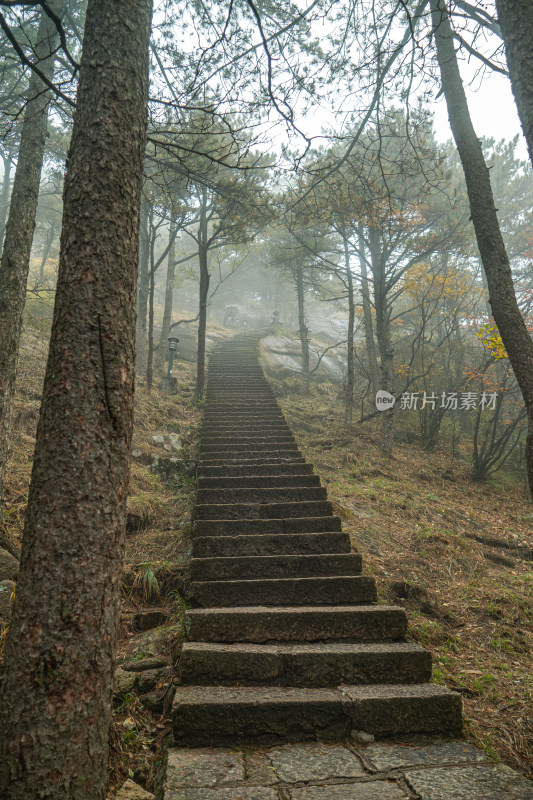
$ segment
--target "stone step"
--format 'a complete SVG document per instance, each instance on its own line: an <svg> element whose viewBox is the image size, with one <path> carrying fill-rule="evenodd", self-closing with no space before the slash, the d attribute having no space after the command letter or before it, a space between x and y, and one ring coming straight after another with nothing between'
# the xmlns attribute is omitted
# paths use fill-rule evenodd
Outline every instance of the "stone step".
<svg viewBox="0 0 533 800"><path fill-rule="evenodd" d="M236 644L195 642L187 641L183 644L179 667L179 683L184 684L259 686L330 687L346 684L356 685L367 684L425 683L431 678L431 654L419 645L405 642L385 643L288 643L258 644L242 643Z"/></svg>
<svg viewBox="0 0 533 800"><path fill-rule="evenodd" d="M277 414L270 412L267 414L249 414L227 412L223 412L210 414L206 413L204 417L204 426L209 427L224 425L257 427L267 425L287 425L281 414Z"/></svg>
<svg viewBox="0 0 533 800"><path fill-rule="evenodd" d="M291 477L295 475L313 475L313 465L308 463L304 463L303 457L301 462L292 463L287 461L264 463L246 466L233 465L215 466L209 466L204 464L200 464L197 469L198 476L202 478L236 478L240 479L248 475L259 476L281 476L290 475Z"/></svg>
<svg viewBox="0 0 533 800"><path fill-rule="evenodd" d="M321 517L303 517L287 519L274 519L254 520L244 519L224 520L220 519L216 520L197 519L194 523L194 536L214 536L282 534L309 533L317 532L342 531L340 517L333 516Z"/></svg>
<svg viewBox="0 0 533 800"><path fill-rule="evenodd" d="M219 520L230 519L283 519L296 517L300 518L305 517L332 516L332 504L328 501L304 501L299 502L244 503L196 505L193 514L193 519Z"/></svg>
<svg viewBox="0 0 533 800"><path fill-rule="evenodd" d="M404 608L392 606L352 605L327 607L316 606L288 607L256 606L247 607L191 609L186 612L185 625L188 641L265 643L277 641L295 642L354 641L380 641L403 639L407 629L407 617Z"/></svg>
<svg viewBox="0 0 533 800"><path fill-rule="evenodd" d="M229 435L243 433L243 436L261 433L268 435L279 433L285 434L291 432L284 420L273 417L259 419L255 418L242 419L239 415L232 416L207 421L202 427L202 436L212 435Z"/></svg>
<svg viewBox="0 0 533 800"><path fill-rule="evenodd" d="M210 456L199 460L199 466L219 466L227 464L229 467L241 465L244 468L253 468L257 466L267 465L302 464L306 463L305 458L301 455L280 456L279 454L274 456L270 455L257 457L229 457L228 455L220 458L214 458Z"/></svg>
<svg viewBox="0 0 533 800"><path fill-rule="evenodd" d="M207 558L221 556L282 555L291 555L345 553L350 553L350 539L348 534L343 532L323 532L319 533L239 536L224 536L194 537L192 544L192 555L196 558Z"/></svg>
<svg viewBox="0 0 533 800"><path fill-rule="evenodd" d="M191 577L193 581L214 581L226 579L271 578L326 576L348 576L361 574L362 560L360 553L348 553L344 554L239 556L204 558L192 558L191 563Z"/></svg>
<svg viewBox="0 0 533 800"><path fill-rule="evenodd" d="M228 434L224 431L205 436L205 445L210 446L227 445L245 448L252 447L261 444L291 444L295 443L294 436L288 432L284 432L264 433L262 429L258 428L256 432L251 434L246 434L242 431L237 434Z"/></svg>
<svg viewBox="0 0 533 800"><path fill-rule="evenodd" d="M218 406L215 404L211 404L205 409L203 421L231 421L236 422L240 419L254 423L266 422L268 421L275 422L286 421L278 406L271 403L265 408L257 403L250 404L249 407L237 409L235 403L229 403Z"/></svg>
<svg viewBox="0 0 533 800"><path fill-rule="evenodd" d="M198 477L198 489L223 489L246 488L304 487L320 487L320 479L318 475L310 474L286 474L284 475L255 475L232 477L221 476L219 477Z"/></svg>
<svg viewBox="0 0 533 800"><path fill-rule="evenodd" d="M283 487L270 487L260 488L250 487L215 489L197 489L196 500L198 505L211 504L218 504L267 503L275 503L317 501L327 501L327 493L324 487L307 487L291 486L290 484Z"/></svg>
<svg viewBox="0 0 533 800"><path fill-rule="evenodd" d="M315 605L341 605L376 602L377 596L375 579L364 576L343 576L337 577L275 578L248 580L195 581L190 584L190 594L196 605L203 607L265 605L279 606Z"/></svg>
<svg viewBox="0 0 533 800"><path fill-rule="evenodd" d="M252 391L248 392L217 392L212 397L206 396L206 403L211 407L226 403L232 403L234 407L242 408L247 405L256 405L277 407L277 402L272 391L258 390L256 392Z"/></svg>
<svg viewBox="0 0 533 800"><path fill-rule="evenodd" d="M278 405L275 400L249 400L245 403L240 403L233 399L219 403L211 401L206 408L205 413L205 418L210 419L213 417L225 417L237 419L241 416L246 419L285 419Z"/></svg>
<svg viewBox="0 0 533 800"><path fill-rule="evenodd" d="M282 443L271 442L263 444L259 442L246 445L240 445L236 444L228 445L223 445L214 443L211 445L205 444L201 444L200 449L200 459L207 458L223 458L227 457L234 458L258 458L267 457L301 455L297 444L292 442Z"/></svg>
<svg viewBox="0 0 533 800"><path fill-rule="evenodd" d="M347 738L354 729L381 736L393 736L401 734L459 733L462 726L462 696L434 684L414 684L405 686L394 685L344 686L337 688L241 687L177 686L172 709L174 739L176 745L199 746L233 745L243 742L279 743L301 741L340 741Z"/></svg>

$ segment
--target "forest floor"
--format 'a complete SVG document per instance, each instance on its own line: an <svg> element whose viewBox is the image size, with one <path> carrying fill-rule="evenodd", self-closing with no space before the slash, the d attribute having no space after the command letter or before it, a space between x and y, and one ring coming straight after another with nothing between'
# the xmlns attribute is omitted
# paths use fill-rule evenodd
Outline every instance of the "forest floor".
<svg viewBox="0 0 533 800"><path fill-rule="evenodd" d="M363 553L364 571L377 577L381 602L404 604L410 621L410 636L432 651L434 662L433 680L460 691L465 700L466 737L496 758L532 777L533 731L531 669L533 649L532 563L523 558L524 550L533 548L533 509L517 479L497 475L486 485L471 482L466 453L452 460L447 447L429 455L413 444L398 444L390 462L379 455L377 422L342 428L342 405L336 388L321 384L306 399L274 381L281 405L307 459L313 463L356 549ZM170 726L167 713L171 700L186 591L190 520L194 499L194 478L184 470L162 480L146 462L155 457L194 460L200 414L192 404L195 366L179 361L176 372L180 386L176 398L162 394L156 386L149 393L142 379L137 381L131 488L128 504L127 546L118 663L133 672L118 671L127 682L116 687L110 759L110 795L128 776L152 791L155 787ZM0 523L14 541L20 544L45 364L48 319L39 324L39 304L29 304L29 313L37 309L24 334L20 361L4 515ZM174 452L171 437L179 438L179 451Z"/></svg>
<svg viewBox="0 0 533 800"><path fill-rule="evenodd" d="M429 649L434 657L433 681L459 691L464 697L467 738L497 759L533 777L533 506L527 501L525 487L518 477L497 474L486 483L474 483L469 476L468 443L452 457L446 444L430 455L414 444L396 444L390 461L380 456L378 420L342 427L342 401L338 397L338 388L325 385L313 388L309 397L284 392L280 383L279 402L306 458L313 463L354 546L363 556L363 571L378 578L379 602L402 604L408 612L410 637Z"/></svg>

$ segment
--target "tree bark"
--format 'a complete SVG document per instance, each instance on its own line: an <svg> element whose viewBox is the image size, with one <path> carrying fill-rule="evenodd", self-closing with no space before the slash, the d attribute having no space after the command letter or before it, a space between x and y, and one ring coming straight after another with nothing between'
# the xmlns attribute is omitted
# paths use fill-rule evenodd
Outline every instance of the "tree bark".
<svg viewBox="0 0 533 800"><path fill-rule="evenodd" d="M361 290L363 309L363 318L366 348L369 365L370 380L373 393L375 395L379 389L379 368L376 351L373 328L373 323L368 280L367 265L365 254L365 244L361 226L359 226L358 233L358 240L359 256L361 279Z"/></svg>
<svg viewBox="0 0 533 800"><path fill-rule="evenodd" d="M177 230L177 215L174 207L172 208L169 232L169 239L170 247L168 256L164 308L160 340L156 358L156 370L162 370L165 362L165 358L168 351L168 339L171 321L173 304L174 282L176 254L175 242Z"/></svg>
<svg viewBox="0 0 533 800"><path fill-rule="evenodd" d="M195 394L195 401L199 402L204 395L205 372L206 333L207 315L207 301L210 279L208 268L208 235L207 212L207 191L202 189L198 235L198 249L200 274L198 339L197 346L197 372Z"/></svg>
<svg viewBox="0 0 533 800"><path fill-rule="evenodd" d="M0 386L0 505L3 498L3 489L11 429L11 417L18 356L29 266L47 130L48 107L50 100L50 92L45 90L41 78L32 72L28 89L28 97L23 120L20 145L0 264ZM54 23L43 10L38 28L35 52L41 70L47 78L52 79L54 67L54 49L59 41Z"/></svg>
<svg viewBox="0 0 533 800"><path fill-rule="evenodd" d="M532 46L533 36L533 11L530 0L496 0L496 4L499 22L504 41L505 49L511 84L521 123L528 148L530 159L533 165L533 50Z"/></svg>
<svg viewBox="0 0 533 800"><path fill-rule="evenodd" d="M522 393L528 417L528 435L526 443L526 454L529 488L533 495L533 342L518 307L511 270L496 211L489 174L481 146L472 124L454 49L453 36L446 6L444 0L431 0L432 20L443 91L446 99L450 124L463 167L469 199L471 215L489 290L489 300L493 315Z"/></svg>
<svg viewBox="0 0 533 800"><path fill-rule="evenodd" d="M310 393L310 362L309 339L309 332L306 324L305 313L305 302L304 291L303 268L298 264L295 268L295 277L297 293L298 309L299 335L301 344L302 360L302 370L301 393L305 395Z"/></svg>
<svg viewBox="0 0 533 800"><path fill-rule="evenodd" d="M345 230L343 232L343 242L346 280L347 284L348 304L347 358L346 398L345 402L344 425L346 428L352 425L353 418L355 372L354 343L355 307L354 299L353 276L351 271L349 245Z"/></svg>
<svg viewBox="0 0 533 800"><path fill-rule="evenodd" d="M136 327L136 368L139 375L144 374L147 368L147 314L150 279L149 268L150 246L150 228L149 222L152 210L148 201L143 199L141 203L140 219L138 281Z"/></svg>
<svg viewBox="0 0 533 800"><path fill-rule="evenodd" d="M148 74L148 47L152 0L88 0L77 102L64 191L64 207L56 303L24 532L20 571L12 620L5 648L5 669L0 691L0 796L6 800L101 800L105 797L114 656L117 636L133 411L135 319L139 210L145 139Z"/></svg>
<svg viewBox="0 0 533 800"><path fill-rule="evenodd" d="M381 366L381 389L391 393L393 389L393 367L394 351L391 340L389 306L387 300L387 294L384 255L381 250L379 230L371 227L369 233L371 261L374 287L374 302L376 314L376 330ZM387 457L392 456L394 431L393 432L394 408L382 412L381 441L380 449L382 454Z"/></svg>

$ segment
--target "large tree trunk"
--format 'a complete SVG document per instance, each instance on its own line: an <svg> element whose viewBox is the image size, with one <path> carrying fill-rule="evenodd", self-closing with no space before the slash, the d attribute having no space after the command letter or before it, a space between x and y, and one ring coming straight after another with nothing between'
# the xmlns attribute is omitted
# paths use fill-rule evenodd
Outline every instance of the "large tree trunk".
<svg viewBox="0 0 533 800"><path fill-rule="evenodd" d="M371 261L374 287L374 303L376 314L376 330L381 366L381 389L391 393L393 389L393 369L394 351L391 340L390 327L390 316L387 293L384 257L380 245L380 236L378 230L370 227L369 234ZM392 454L394 433L393 429L394 415L394 408L382 412L381 441L380 448L383 455L389 458Z"/></svg>
<svg viewBox="0 0 533 800"><path fill-rule="evenodd" d="M529 487L533 495L533 341L527 329L517 303L511 270L496 211L489 174L481 146L472 124L454 49L452 30L444 0L431 0L432 17L438 60L451 129L459 152L465 176L472 218L490 295L489 300L493 316L501 336L523 396L528 416L528 433L526 448Z"/></svg>
<svg viewBox="0 0 533 800"><path fill-rule="evenodd" d="M12 620L5 647L5 669L0 692L0 796L5 800L104 800L112 707L112 682L120 599L133 409L135 319L139 208L145 137L148 72L148 46L152 0L88 0L77 102L64 191L64 209L56 302L27 510L20 570Z"/></svg>
<svg viewBox="0 0 533 800"><path fill-rule="evenodd" d="M138 280L136 326L136 369L138 375L144 374L147 368L147 356L148 352L147 341L147 318L150 277L149 263L150 255L150 233L151 227L150 222L152 210L148 201L143 198L141 205L140 218Z"/></svg>
<svg viewBox="0 0 533 800"><path fill-rule="evenodd" d="M202 192L198 237L198 247L200 278L199 295L199 307L197 353L197 372L195 392L195 401L199 402L204 395L205 373L206 335L207 315L207 302L210 279L208 268L208 236L207 213L207 193L205 188Z"/></svg>
<svg viewBox="0 0 533 800"><path fill-rule="evenodd" d="M511 84L523 130L527 143L530 159L533 165L533 10L531 6L531 0L496 0L496 4L501 31L503 36Z"/></svg>
<svg viewBox="0 0 533 800"><path fill-rule="evenodd" d="M343 232L343 237L345 269L348 299L348 320L347 343L347 368L345 409L344 418L344 426L348 427L352 424L353 418L354 393L355 375L354 340L355 310L354 297L353 278L351 270L349 246L348 240L345 232Z"/></svg>
<svg viewBox="0 0 533 800"><path fill-rule="evenodd" d="M162 370L165 362L165 357L168 351L168 339L171 321L173 304L174 283L176 254L175 242L177 230L176 211L172 207L169 234L169 241L170 247L168 256L164 308L160 340L156 358L156 370Z"/></svg>
<svg viewBox="0 0 533 800"><path fill-rule="evenodd" d="M301 344L302 362L302 369L301 392L305 395L309 393L310 389L310 362L309 339L309 332L306 324L305 313L305 301L304 290L303 269L299 264L295 268L295 278L297 294L299 331L299 336Z"/></svg>
<svg viewBox="0 0 533 800"><path fill-rule="evenodd" d="M28 89L28 99L23 120L20 145L0 265L0 497L1 504L11 429L11 416L20 339L31 250L32 246L40 181L47 131L47 122L50 91L45 91L42 80L32 72ZM35 49L41 71L47 78L52 79L54 67L53 51L59 41L55 26L47 14L43 11L40 18Z"/></svg>
<svg viewBox="0 0 533 800"><path fill-rule="evenodd" d="M368 278L367 263L365 253L365 244L363 235L362 226L358 227L358 241L359 257L361 280L361 290L363 310L363 318L366 348L369 365L370 382L374 396L380 388L379 383L379 368L376 351L374 336L372 314Z"/></svg>

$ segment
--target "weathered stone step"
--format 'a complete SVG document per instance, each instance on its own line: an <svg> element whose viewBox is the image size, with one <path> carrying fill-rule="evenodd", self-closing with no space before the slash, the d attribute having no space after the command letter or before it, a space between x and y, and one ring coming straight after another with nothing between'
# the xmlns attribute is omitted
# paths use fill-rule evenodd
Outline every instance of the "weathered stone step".
<svg viewBox="0 0 533 800"><path fill-rule="evenodd" d="M313 465L308 463L304 463L303 456L300 462L292 463L285 460L279 463L274 462L240 466L236 465L210 466L200 463L197 469L197 474L203 478L238 478L245 477L249 474L255 476L283 476L288 475L292 476L305 474L309 475L313 475Z"/></svg>
<svg viewBox="0 0 533 800"><path fill-rule="evenodd" d="M223 536L242 535L288 534L338 531L342 530L340 518L335 516L305 517L286 519L271 519L257 520L241 519L225 520L221 519L215 520L197 519L194 523L194 535L201 536L210 536L219 535Z"/></svg>
<svg viewBox="0 0 533 800"><path fill-rule="evenodd" d="M211 504L270 503L316 501L325 501L327 497L326 489L322 487L304 487L292 486L290 484L283 487L268 487L260 488L250 487L215 489L197 489L197 505Z"/></svg>
<svg viewBox="0 0 533 800"><path fill-rule="evenodd" d="M282 606L313 605L340 605L375 602L377 598L376 588L374 579L366 576L343 576L337 577L281 578L248 580L196 581L191 583L190 594L195 603L202 607L263 605Z"/></svg>
<svg viewBox="0 0 533 800"><path fill-rule="evenodd" d="M264 397L272 396L272 390L264 379L260 379L256 377L246 376L239 378L227 375L220 378L207 380L206 388L206 394L208 399L210 394L217 398L231 394L238 397L249 396L253 394ZM228 383L231 385L228 390Z"/></svg>
<svg viewBox="0 0 533 800"><path fill-rule="evenodd" d="M266 643L275 641L296 642L353 641L382 641L403 639L407 629L407 617L404 608L392 606L354 605L325 607L318 606L286 607L257 606L234 608L213 608L191 609L186 612L185 624L188 641Z"/></svg>
<svg viewBox="0 0 533 800"><path fill-rule="evenodd" d="M348 576L361 574L362 560L360 553L348 553L346 554L281 555L266 555L196 558L191 559L191 576L193 581L202 581L230 579L303 577L322 576Z"/></svg>
<svg viewBox="0 0 533 800"><path fill-rule="evenodd" d="M270 419L255 419L251 423L243 421L240 417L232 417L225 420L220 420L215 423L209 422L204 422L202 429L202 434L217 435L221 431L225 434L230 435L232 431L239 434L241 433L245 436L247 432L253 432L264 431L264 435L273 435L279 432L293 434L286 422L275 417Z"/></svg>
<svg viewBox="0 0 533 800"><path fill-rule="evenodd" d="M332 515L332 504L328 501L305 501L303 502L241 503L225 504L214 504L196 505L193 514L193 519L209 519L213 520L236 519L277 519L327 516Z"/></svg>
<svg viewBox="0 0 533 800"><path fill-rule="evenodd" d="M265 393L261 391L246 394L241 391L234 393L217 393L214 397L206 399L206 403L209 411L217 410L224 407L228 407L239 410L252 409L256 408L262 410L270 408L280 411L279 405L275 397L272 392Z"/></svg>
<svg viewBox="0 0 533 800"><path fill-rule="evenodd" d="M233 443L203 442L200 445L200 457L216 454L223 456L227 454L237 455L241 453L248 454L260 455L274 452L279 453L288 454L299 453L298 445L293 440L271 441L273 440L263 442L258 439L257 441L250 440L242 443L234 442Z"/></svg>
<svg viewBox="0 0 533 800"><path fill-rule="evenodd" d="M246 448L263 444L271 446L278 443L283 445L296 443L294 437L291 433L274 431L273 433L263 432L263 428L257 428L256 433L246 434L243 430L237 434L227 433L224 431L219 431L215 433L204 434L202 444L211 447L223 445L224 446L239 447Z"/></svg>
<svg viewBox="0 0 533 800"><path fill-rule="evenodd" d="M216 458L208 457L199 460L200 467L205 466L220 466L226 464L230 467L241 465L245 470L248 468L252 469L256 466L268 465L305 464L305 458L300 455L283 456L279 455L273 456L269 455L256 458L244 457L237 457L233 458L228 456L221 458Z"/></svg>
<svg viewBox="0 0 533 800"><path fill-rule="evenodd" d="M189 746L230 745L244 741L279 742L304 741L339 741L349 737L351 730L362 730L379 736L420 733L455 733L462 729L462 700L460 695L433 684L345 686L331 689L318 688L178 686L172 706L173 731L176 744Z"/></svg>
<svg viewBox="0 0 533 800"><path fill-rule="evenodd" d="M301 455L296 443L288 442L286 443L256 443L245 446L234 445L222 445L214 444L211 446L207 444L201 444L200 449L200 458L212 458L230 456L237 456L245 458L269 457L278 456L290 456L294 454Z"/></svg>
<svg viewBox="0 0 533 800"><path fill-rule="evenodd" d="M205 558L221 556L274 555L338 553L350 553L350 539L348 534L343 532L323 532L319 533L239 536L226 536L194 537L192 545L192 556L198 558Z"/></svg>
<svg viewBox="0 0 533 800"><path fill-rule="evenodd" d="M198 489L219 489L248 488L255 487L259 488L292 487L302 486L311 487L320 487L320 479L318 475L310 474L283 474L281 475L254 475L234 477L228 477L224 476L216 477L198 477Z"/></svg>
<svg viewBox="0 0 533 800"><path fill-rule="evenodd" d="M243 686L275 685L300 687L333 687L344 683L354 685L368 684L425 683L431 678L431 654L419 645L405 642L385 643L342 643L336 642L292 644L285 643L263 644L240 643L236 644L192 642L187 640L183 645L179 667L180 684L230 685L234 683Z"/></svg>
<svg viewBox="0 0 533 800"><path fill-rule="evenodd" d="M278 405L274 400L270 401L262 401L258 400L241 403L234 399L233 401L229 400L222 403L217 403L211 402L206 410L206 418L210 419L214 417L224 417L237 419L241 417L245 419L249 418L258 419L284 419Z"/></svg>
<svg viewBox="0 0 533 800"><path fill-rule="evenodd" d="M218 425L202 430L201 434L202 440L211 443L222 438L233 440L240 438L245 440L256 439L257 437L275 439L286 439L290 434L288 428L277 425L265 426L266 425L246 426L237 424L232 426Z"/></svg>
<svg viewBox="0 0 533 800"><path fill-rule="evenodd" d="M269 411L264 414L258 413L254 406L254 413L243 413L230 410L206 413L204 417L204 424L209 425L219 424L248 425L279 424L286 424L281 412Z"/></svg>

